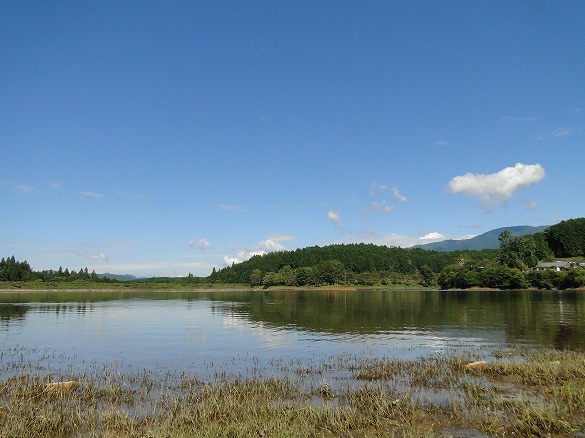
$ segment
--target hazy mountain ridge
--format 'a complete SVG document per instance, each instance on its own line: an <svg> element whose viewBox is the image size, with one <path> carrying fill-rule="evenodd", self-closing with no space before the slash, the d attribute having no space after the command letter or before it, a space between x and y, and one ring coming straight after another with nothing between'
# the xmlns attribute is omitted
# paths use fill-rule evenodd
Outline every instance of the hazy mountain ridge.
<svg viewBox="0 0 585 438"><path fill-rule="evenodd" d="M128 274L120 274L104 273L102 274L97 274L99 278L108 278L113 280L124 281L128 281L137 280L141 278Z"/></svg>
<svg viewBox="0 0 585 438"><path fill-rule="evenodd" d="M421 245L413 246L416 248L420 248L428 250L433 250L441 252L461 250L497 249L501 246L498 238L501 232L507 230L511 232L513 236L519 236L533 234L542 232L549 226L511 226L494 229L469 239L459 240L454 240L450 239L442 241Z"/></svg>

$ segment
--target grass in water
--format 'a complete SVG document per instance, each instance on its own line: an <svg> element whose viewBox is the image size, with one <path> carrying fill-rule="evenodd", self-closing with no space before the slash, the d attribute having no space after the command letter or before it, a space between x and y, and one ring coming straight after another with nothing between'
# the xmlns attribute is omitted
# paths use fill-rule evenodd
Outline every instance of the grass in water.
<svg viewBox="0 0 585 438"><path fill-rule="evenodd" d="M0 437L64 437L69 438L108 437L355 437L386 436L407 437L460 436L523 436L552 437L585 436L585 353L535 349L505 351L495 350L481 356L487 363L469 370L465 365L479 359L477 354L448 354L425 357L413 361L388 358L339 357L309 365L304 363L297 369L283 366L279 376L245 378L221 374L213 382L203 382L194 375L144 371L134 373L94 366L86 374L75 376L59 376L44 374L33 364L21 361L15 370L13 362L0 360L6 373L6 364L10 363L10 377L0 382ZM323 370L333 370L344 379L332 377Z"/></svg>

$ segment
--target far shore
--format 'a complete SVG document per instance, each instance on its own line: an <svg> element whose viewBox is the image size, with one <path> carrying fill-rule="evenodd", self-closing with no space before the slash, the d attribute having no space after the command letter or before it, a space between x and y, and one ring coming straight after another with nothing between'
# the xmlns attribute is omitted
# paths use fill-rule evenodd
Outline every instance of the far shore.
<svg viewBox="0 0 585 438"><path fill-rule="evenodd" d="M154 284L150 285L132 286L123 283L114 287L110 286L85 288L81 287L77 288L37 288L22 286L11 287L9 288L0 286L0 293L20 293L53 292L57 293L66 292L158 292L194 292L198 293L221 292L244 292L291 291L346 291L377 290L381 291L388 290L409 290L413 291L424 290L437 290L439 289L409 286L345 286L335 285L315 287L275 287L265 288L251 287L243 285L235 285L232 287L224 285L220 286L202 287L172 287L166 284Z"/></svg>
<svg viewBox="0 0 585 438"><path fill-rule="evenodd" d="M281 292L292 291L321 291L325 292L336 291L437 291L441 289L410 285L361 286L337 285L303 287L281 286L274 286L269 288L255 287L240 284L228 285L224 284L201 287L191 287L184 285L178 287L174 284L140 284L136 285L122 282L122 283L98 285L94 284L90 287L82 287L82 284L71 288L67 283L61 285L64 287L43 287L37 283L33 286L26 281L21 284L10 282L10 287L0 284L0 294L29 293L114 293L122 292L129 293L160 292L185 292L202 293L225 292L267 292L276 291ZM449 290L472 291L501 291L498 289L475 287L466 289L449 289ZM585 290L585 286L575 289L565 289L568 290Z"/></svg>

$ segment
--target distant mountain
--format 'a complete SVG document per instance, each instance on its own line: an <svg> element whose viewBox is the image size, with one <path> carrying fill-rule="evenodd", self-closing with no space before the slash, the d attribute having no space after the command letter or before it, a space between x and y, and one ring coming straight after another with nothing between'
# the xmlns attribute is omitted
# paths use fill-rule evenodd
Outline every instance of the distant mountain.
<svg viewBox="0 0 585 438"><path fill-rule="evenodd" d="M139 278L132 275L126 274L122 275L118 274L105 273L103 274L97 274L99 278L107 278L120 281L127 281L138 280Z"/></svg>
<svg viewBox="0 0 585 438"><path fill-rule="evenodd" d="M538 233L543 231L549 226L513 226L509 227L504 227L492 230L469 239L459 240L447 240L421 245L417 245L414 247L429 250L433 250L441 252L463 250L499 249L499 243L498 237L502 231L507 230L511 232L513 236L519 236Z"/></svg>

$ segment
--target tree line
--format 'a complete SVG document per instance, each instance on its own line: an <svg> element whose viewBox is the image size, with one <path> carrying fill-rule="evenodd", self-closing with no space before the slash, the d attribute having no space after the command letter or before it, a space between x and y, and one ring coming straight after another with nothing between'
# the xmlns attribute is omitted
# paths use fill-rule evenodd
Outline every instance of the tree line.
<svg viewBox="0 0 585 438"><path fill-rule="evenodd" d="M558 289L577 288L585 286L585 269L578 265L566 271L542 270L535 269L539 262L545 262L557 259L583 259L585 255L585 218L563 221L546 229L541 233L514 237L506 230L499 235L500 247L496 265L481 265L469 263L452 264L443 268L437 280L438 286L443 289L482 287L504 289L523 289L527 288L548 289Z"/></svg>
<svg viewBox="0 0 585 438"><path fill-rule="evenodd" d="M498 250L464 250L443 253L416 248L407 248L391 247L360 243L361 244L338 244L321 247L317 246L303 248L292 251L279 251L260 256L254 256L247 261L215 271L207 278L210 282L229 283L248 283L253 286L315 286L337 284L378 285L404 284L413 282L427 286L436 285L437 276L443 268L463 258L479 263L494 260L498 257Z"/></svg>
<svg viewBox="0 0 585 438"><path fill-rule="evenodd" d="M341 284L366 285L417 284L421 286L445 289L479 287L506 289L538 288L543 289L580 287L585 285L585 270L578 267L567 272L537 271L533 268L540 262L563 258L585 257L585 218L564 221L547 228L544 232L515 237L508 231L500 233L500 250L473 250L440 252L415 248L406 248L379 246L371 244L343 244L320 247L316 246L289 251L281 251L253 257L247 261L218 270L214 270L207 280L211 282L236 283L248 283L252 286L300 286Z"/></svg>
<svg viewBox="0 0 585 438"><path fill-rule="evenodd" d="M57 271L51 270L45 270L37 272L32 270L27 260L22 262L16 260L14 256L0 259L0 281L33 281L38 280L47 282L76 281L108 282L112 280L105 278L100 278L93 270L90 274L87 267L78 271L69 271L69 269L60 267Z"/></svg>
<svg viewBox="0 0 585 438"><path fill-rule="evenodd" d="M189 285L209 285L214 283L247 284L256 287L285 286L317 286L339 284L373 286L386 286L405 284L446 289L464 289L474 287L482 287L502 289L519 289L528 288L551 289L577 288L585 285L585 269L577 267L565 272L534 270L537 264L544 261L585 257L585 217L561 222L546 229L541 233L514 237L506 230L499 235L500 249L464 250L441 252L419 248L407 248L380 246L369 244L338 244L321 247L315 246L254 256L248 260L219 270L214 269L208 277L196 277L190 274L186 277L157 277L132 281L148 283L179 283ZM111 282L116 280L98 276L94 271L89 273L87 268L78 271L63 269L34 272L26 261L20 262L13 257L0 260L0 281L76 281Z"/></svg>

